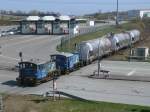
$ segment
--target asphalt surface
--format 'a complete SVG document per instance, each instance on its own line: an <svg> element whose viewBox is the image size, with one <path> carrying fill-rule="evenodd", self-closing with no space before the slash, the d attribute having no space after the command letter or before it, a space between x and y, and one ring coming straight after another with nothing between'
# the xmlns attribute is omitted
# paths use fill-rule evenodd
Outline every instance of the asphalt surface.
<svg viewBox="0 0 150 112"><path fill-rule="evenodd" d="M138 81L117 80L97 79L89 78L88 76L92 74L97 68L97 63L95 63L80 69L80 70L73 72L68 75L62 76L57 80L57 90L65 92L85 99L99 101L113 102L117 103L134 104L139 105L150 106L150 82ZM18 75L18 73L16 72L0 70L0 92L4 92L18 94L33 94L42 95L46 92L52 90L52 81L47 82L37 86L38 87L18 87L16 83L15 79ZM135 72L130 76L137 76L137 75L142 77L144 76L149 77L150 75L150 63L134 62L106 61L102 61L102 68L106 70L110 70L110 73L129 77L131 77L127 75L133 70L135 70Z"/></svg>
<svg viewBox="0 0 150 112"><path fill-rule="evenodd" d="M22 52L23 54L23 59L26 60L35 59L33 60L40 59L42 61L48 61L50 59L50 55L56 53L57 53L56 48L57 45L59 44L61 36L54 36L46 35L42 36L38 35L34 36L36 35L13 35L8 37L0 38L0 44L1 48L0 49L1 53L0 57L1 61L0 60L0 65L5 63L6 65L10 65L10 63L15 64L20 60L19 56L19 52Z"/></svg>
<svg viewBox="0 0 150 112"><path fill-rule="evenodd" d="M102 69L110 71L110 76L114 80L106 79L97 79L89 78L88 76L92 75L95 70L97 70L97 64L96 62L77 71L71 73L67 75L60 77L57 81L57 89L61 91L87 99L91 100L111 102L131 104L142 105L150 106L150 82L148 82L150 77L150 63L134 62L107 61L102 61ZM36 94L41 95L48 91L52 90L52 81L47 82L37 86L38 87L18 87L16 81L16 77L18 77L18 72L12 71L8 68L16 65L20 60L18 55L20 51L23 52L23 59L26 60L35 59L39 59L43 61L47 61L49 59L49 55L57 52L55 48L60 42L61 36L39 35L15 35L11 36L5 37L0 38L0 47L1 45L0 51L3 54L0 54L0 92L12 93L17 94ZM141 81L115 80L116 76L123 77L127 79L129 78L147 79L147 81Z"/></svg>

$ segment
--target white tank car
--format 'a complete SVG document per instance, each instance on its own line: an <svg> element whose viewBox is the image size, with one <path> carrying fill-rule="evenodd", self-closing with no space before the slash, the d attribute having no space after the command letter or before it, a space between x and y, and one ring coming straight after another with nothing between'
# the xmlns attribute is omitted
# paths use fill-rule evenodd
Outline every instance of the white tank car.
<svg viewBox="0 0 150 112"><path fill-rule="evenodd" d="M78 46L78 51L80 55L80 60L84 61L85 62L90 62L97 58L98 56L98 48L99 50L100 56L103 56L111 52L111 43L109 39L104 37L96 39L92 40L86 41L81 42Z"/></svg>
<svg viewBox="0 0 150 112"><path fill-rule="evenodd" d="M128 31L129 35L130 34L132 41L132 43L134 43L140 40L140 31L135 29L135 30Z"/></svg>
<svg viewBox="0 0 150 112"><path fill-rule="evenodd" d="M123 48L128 46L130 41L130 37L128 33L118 33L120 34L115 34L108 37L110 40L112 44L111 49L112 47L112 51L117 51Z"/></svg>
<svg viewBox="0 0 150 112"><path fill-rule="evenodd" d="M112 48L111 46L112 50L113 51L117 51L121 49L129 46L130 44L130 40L132 44L133 43L137 42L140 38L140 31L136 30L130 30L132 31L128 31L123 33L115 34L113 34L107 37L110 39L110 40L112 44Z"/></svg>

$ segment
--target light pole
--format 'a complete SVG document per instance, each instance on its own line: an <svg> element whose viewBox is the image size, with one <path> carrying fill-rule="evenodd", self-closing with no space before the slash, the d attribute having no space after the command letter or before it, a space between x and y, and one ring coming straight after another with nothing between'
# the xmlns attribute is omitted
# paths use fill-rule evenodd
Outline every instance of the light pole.
<svg viewBox="0 0 150 112"><path fill-rule="evenodd" d="M118 0L117 0L117 4L116 17L116 26L120 25L119 24L118 19L119 12L118 14L118 7L119 3L118 5Z"/></svg>
<svg viewBox="0 0 150 112"><path fill-rule="evenodd" d="M19 52L20 61L23 62L23 57L22 52Z"/></svg>
<svg viewBox="0 0 150 112"><path fill-rule="evenodd" d="M98 50L98 76L100 76L100 41L99 39Z"/></svg>
<svg viewBox="0 0 150 112"><path fill-rule="evenodd" d="M70 25L70 19L69 21L69 33L68 31L69 35L69 51L70 49L70 40L71 36Z"/></svg>
<svg viewBox="0 0 150 112"><path fill-rule="evenodd" d="M130 50L129 57L129 61L131 61L132 51L132 37L129 32L130 40Z"/></svg>

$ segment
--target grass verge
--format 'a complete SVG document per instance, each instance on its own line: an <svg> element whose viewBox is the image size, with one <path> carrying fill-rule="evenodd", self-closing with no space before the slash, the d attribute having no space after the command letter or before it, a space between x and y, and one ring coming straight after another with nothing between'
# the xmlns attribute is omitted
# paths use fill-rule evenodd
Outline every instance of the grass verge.
<svg viewBox="0 0 150 112"><path fill-rule="evenodd" d="M78 100L61 98L60 100L52 101L52 99L50 98L46 101L44 101L42 97L36 96L27 95L29 96L11 95L9 95L5 100L5 111L8 112L150 112L150 107L139 106L133 105L119 104L102 102L86 101L80 101Z"/></svg>

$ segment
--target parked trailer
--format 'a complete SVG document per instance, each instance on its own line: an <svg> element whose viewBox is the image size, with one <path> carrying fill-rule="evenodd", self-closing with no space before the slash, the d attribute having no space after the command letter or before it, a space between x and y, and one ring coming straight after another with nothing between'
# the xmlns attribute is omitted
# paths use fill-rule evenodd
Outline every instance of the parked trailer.
<svg viewBox="0 0 150 112"><path fill-rule="evenodd" d="M55 62L50 62L38 63L28 62L24 61L26 62L20 62L19 65L19 77L16 79L19 85L35 85L40 83L43 82L50 80L54 77L52 76L57 74L57 72Z"/></svg>

